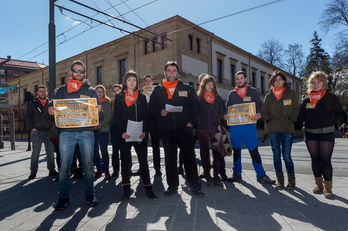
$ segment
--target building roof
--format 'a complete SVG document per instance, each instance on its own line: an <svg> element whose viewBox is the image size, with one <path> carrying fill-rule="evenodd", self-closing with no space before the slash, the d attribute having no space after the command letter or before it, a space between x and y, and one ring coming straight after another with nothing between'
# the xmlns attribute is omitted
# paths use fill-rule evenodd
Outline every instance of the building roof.
<svg viewBox="0 0 348 231"><path fill-rule="evenodd" d="M34 62L18 60L11 59L10 57L6 58L0 58L0 69L1 67L14 68L29 69L34 70L38 70L47 66L45 65Z"/></svg>

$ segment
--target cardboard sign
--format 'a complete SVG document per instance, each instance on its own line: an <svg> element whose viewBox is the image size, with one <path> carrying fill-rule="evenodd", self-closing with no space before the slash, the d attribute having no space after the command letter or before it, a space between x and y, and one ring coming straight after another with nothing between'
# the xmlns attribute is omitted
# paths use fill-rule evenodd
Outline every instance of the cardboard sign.
<svg viewBox="0 0 348 231"><path fill-rule="evenodd" d="M254 116L256 114L256 110L255 101L251 103L236 104L228 107L228 118L227 123L229 126L256 123L256 119L255 121Z"/></svg>
<svg viewBox="0 0 348 231"><path fill-rule="evenodd" d="M54 113L55 122L57 127L62 128L87 127L99 125L99 119L98 110L96 106L97 102L96 98L78 98L76 99L69 99L53 100L53 105L56 109Z"/></svg>
<svg viewBox="0 0 348 231"><path fill-rule="evenodd" d="M150 97L153 92L155 87L157 86L154 85L147 85L143 86L143 94L145 94L147 102L148 103L149 103Z"/></svg>

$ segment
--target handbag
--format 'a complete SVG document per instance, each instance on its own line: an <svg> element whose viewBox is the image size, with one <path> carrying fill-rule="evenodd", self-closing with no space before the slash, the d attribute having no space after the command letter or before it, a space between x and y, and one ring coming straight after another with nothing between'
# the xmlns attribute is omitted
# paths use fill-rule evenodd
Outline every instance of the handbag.
<svg viewBox="0 0 348 231"><path fill-rule="evenodd" d="M222 125L217 113L210 103L210 105L214 113L219 122L218 129L217 127L217 132L215 133L213 142L211 144L211 149L216 151L220 153L223 156L231 156L232 154L232 146L230 138L229 133L226 128Z"/></svg>

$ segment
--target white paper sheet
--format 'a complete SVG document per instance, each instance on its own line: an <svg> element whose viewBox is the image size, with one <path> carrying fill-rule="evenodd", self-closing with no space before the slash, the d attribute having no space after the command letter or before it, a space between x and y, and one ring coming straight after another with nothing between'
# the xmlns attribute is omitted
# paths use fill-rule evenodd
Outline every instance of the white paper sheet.
<svg viewBox="0 0 348 231"><path fill-rule="evenodd" d="M142 134L143 125L143 121L139 122L128 120L127 126L127 130L126 132L129 136L130 134L130 138L126 139L126 142L140 142L143 140L138 137Z"/></svg>
<svg viewBox="0 0 348 231"><path fill-rule="evenodd" d="M183 106L174 106L169 104L165 104L165 109L169 112L182 112L183 108Z"/></svg>

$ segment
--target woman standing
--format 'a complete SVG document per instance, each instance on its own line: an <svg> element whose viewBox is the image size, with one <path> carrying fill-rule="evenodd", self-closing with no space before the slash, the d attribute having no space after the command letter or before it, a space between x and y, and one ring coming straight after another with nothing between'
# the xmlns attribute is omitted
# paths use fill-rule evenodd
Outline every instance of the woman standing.
<svg viewBox="0 0 348 231"><path fill-rule="evenodd" d="M109 171L109 155L108 151L109 135L112 118L112 114L111 99L105 95L106 93L105 87L102 85L97 85L95 88L102 107L103 113L103 117L101 120L99 125L94 127L94 137L95 141L94 146L94 164L96 165L97 171L95 174L95 178L100 178L102 175L102 171L99 151L99 147L102 154L102 159L104 166L105 180L109 180L112 178Z"/></svg>
<svg viewBox="0 0 348 231"><path fill-rule="evenodd" d="M146 196L150 199L155 200L159 198L152 192L152 185L150 181L149 169L147 159L147 150L146 131L148 131L148 112L146 96L139 92L138 87L138 77L135 71L130 71L125 74L124 79L123 88L121 92L115 96L115 101L114 112L116 125L118 130L118 137L121 160L121 166L122 184L124 191L122 199L127 201L130 197L130 167L131 157L130 153L132 146L135 149L138 159L140 167L140 171L146 192ZM129 131L128 124L132 122L142 122L142 132L134 137L127 133ZM137 139L138 137L139 141L134 141L128 142L127 139Z"/></svg>
<svg viewBox="0 0 348 231"><path fill-rule="evenodd" d="M291 156L291 150L293 141L294 123L297 119L299 112L299 106L298 99L295 92L287 85L287 77L281 72L275 70L269 80L269 83L271 87L270 92L265 96L264 103L261 114L265 124L265 132L269 138L273 153L273 161L276 172L277 182L276 189L280 190L284 188L284 175L282 169L281 155L282 156L287 170L288 182L287 189L293 190L295 187L295 180L294 165Z"/></svg>
<svg viewBox="0 0 348 231"><path fill-rule="evenodd" d="M217 91L215 79L211 76L207 75L203 80L200 88L198 92L199 108L199 122L197 126L197 131L198 137L200 141L202 153L202 158L204 173L208 186L210 186L214 184L218 186L222 185L219 175L220 162L221 154L214 150L212 150L213 158L213 174L214 178L211 177L210 172L210 144L213 142L215 133L217 132L217 128L226 111L223 101L221 97Z"/></svg>
<svg viewBox="0 0 348 231"><path fill-rule="evenodd" d="M308 97L304 99L301 105L299 119L304 125L304 137L312 162L312 169L315 179L316 186L313 190L313 193L324 193L325 198L330 198L333 196L332 191L332 178L333 170L331 162L331 159L334 147L335 132L335 124L344 117L345 112L344 112L339 98L334 94L327 91L327 78L325 73L321 71L318 71L311 74L308 80ZM323 177L325 181L323 185Z"/></svg>

